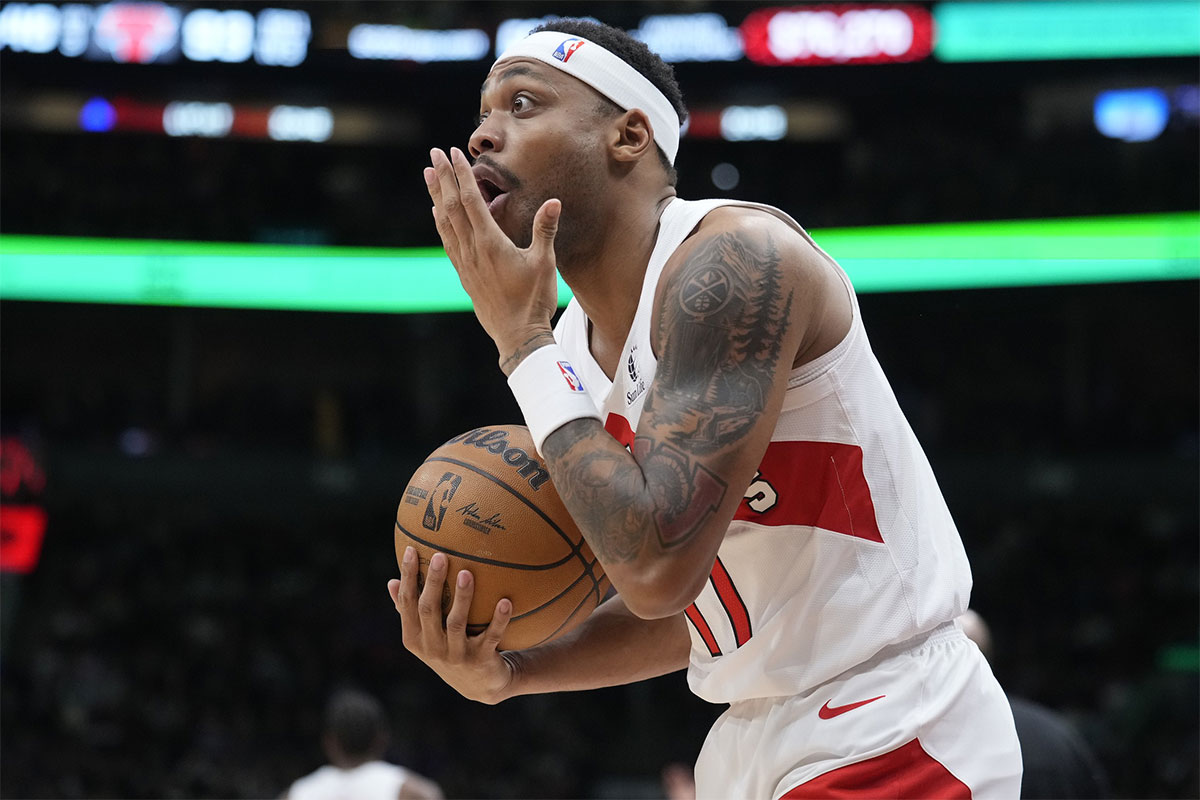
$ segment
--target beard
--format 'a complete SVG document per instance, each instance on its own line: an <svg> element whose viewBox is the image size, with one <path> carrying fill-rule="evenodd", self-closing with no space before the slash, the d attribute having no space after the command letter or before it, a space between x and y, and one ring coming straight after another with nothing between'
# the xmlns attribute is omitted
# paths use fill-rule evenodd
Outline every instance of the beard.
<svg viewBox="0 0 1200 800"><path fill-rule="evenodd" d="M603 156L594 149L587 151L581 147L556 161L556 167L552 173L538 180L522 180L519 196L510 198L508 223L500 227L510 240L519 248L527 248L532 244L534 219L537 212L548 199L557 198L563 203L554 248L559 267L576 263L593 249L592 245L604 235L594 211L603 207L600 201L604 193L607 178Z"/></svg>

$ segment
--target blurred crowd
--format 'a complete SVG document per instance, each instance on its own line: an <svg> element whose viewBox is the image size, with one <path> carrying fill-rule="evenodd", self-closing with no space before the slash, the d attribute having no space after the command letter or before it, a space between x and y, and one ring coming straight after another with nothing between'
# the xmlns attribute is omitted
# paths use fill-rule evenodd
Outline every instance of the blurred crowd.
<svg viewBox="0 0 1200 800"><path fill-rule="evenodd" d="M678 682L572 696L519 699L494 708L471 705L444 687L400 646L398 622L384 584L396 572L384 513L300 513L288 525L270 515L233 513L196 496L171 505L123 498L78 507L58 507L41 566L9 601L20 605L16 635L5 646L4 682L3 793L5 797L118 797L123 798L278 797L292 781L322 764L320 715L330 691L343 686L365 687L383 699L394 733L387 757L437 779L450 797L527 797L642 796L654 786L655 756L687 758L696 752L709 714Z"/></svg>
<svg viewBox="0 0 1200 800"><path fill-rule="evenodd" d="M17 604L18 623L4 650L3 796L10 797L275 797L294 779L323 763L318 744L321 707L329 692L343 684L366 687L384 699L395 731L389 758L437 779L450 797L655 797L660 766L693 758L715 709L687 695L681 674L645 685L585 694L523 698L488 708L460 700L399 645L399 625L383 587L395 571L383 514L303 502L290 516L235 512L196 495L168 503L126 497L57 506L41 567L4 601ZM1047 502L987 521L962 514L977 579L976 603L997 623L996 671L1010 692L1033 697L1066 713L1099 756L1119 797L1192 797L1197 791L1196 679L1189 667L1162 662L1169 642L1187 642L1195 627L1180 610L1195 601L1195 531L1151 505L1131 517L1105 518L1074 503ZM1116 560L1108 552L1134 536L1141 543Z"/></svg>

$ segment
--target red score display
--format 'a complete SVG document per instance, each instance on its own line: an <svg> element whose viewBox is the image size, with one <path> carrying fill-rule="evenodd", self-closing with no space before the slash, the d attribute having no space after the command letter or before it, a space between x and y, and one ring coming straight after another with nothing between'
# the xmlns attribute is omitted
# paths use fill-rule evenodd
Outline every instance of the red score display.
<svg viewBox="0 0 1200 800"><path fill-rule="evenodd" d="M914 61L928 57L933 49L934 27L931 13L918 5L830 5L764 9L751 13L740 26L746 57L755 63L771 66L785 66L882 63Z"/></svg>
<svg viewBox="0 0 1200 800"><path fill-rule="evenodd" d="M17 437L4 437L0 442L0 572L30 573L37 566L47 524L47 512L41 507L40 500L46 481L45 474L32 451Z"/></svg>

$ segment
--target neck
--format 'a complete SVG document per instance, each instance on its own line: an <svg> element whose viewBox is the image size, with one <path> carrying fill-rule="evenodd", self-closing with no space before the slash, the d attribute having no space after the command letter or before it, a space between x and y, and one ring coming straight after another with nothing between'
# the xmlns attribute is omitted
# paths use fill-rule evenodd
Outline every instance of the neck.
<svg viewBox="0 0 1200 800"><path fill-rule="evenodd" d="M614 201L610 212L588 221L587 233L575 246L560 254L559 271L593 325L594 334L604 338L622 338L627 334L637 308L640 293L628 291L631 284L640 288L657 238L659 218L675 195L673 187L667 186L655 195L646 195L634 202Z"/></svg>

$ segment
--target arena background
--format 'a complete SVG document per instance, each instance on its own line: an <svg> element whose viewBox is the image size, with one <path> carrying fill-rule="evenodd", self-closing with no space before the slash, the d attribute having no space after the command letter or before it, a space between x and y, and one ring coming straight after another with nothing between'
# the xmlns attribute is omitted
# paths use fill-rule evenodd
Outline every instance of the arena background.
<svg viewBox="0 0 1200 800"><path fill-rule="evenodd" d="M442 440L480 424L519 421L489 341L453 291L429 290L450 267L418 251L317 249L436 247L421 171L431 146L464 145L502 22L551 14L590 14L671 47L693 120L678 157L682 197L725 195L777 204L807 226L851 271L877 269L860 302L877 353L934 465L973 561L975 606L994 628L994 669L1007 690L1063 711L1102 760L1114 797L1198 797L1198 561L1198 63L1200 28L1191 2L920 3L814 7L753 2L513 2L141 3L134 10L68 3L0 5L0 455L3 459L0 792L4 797L270 797L319 764L319 711L332 688L351 683L381 696L396 728L389 756L438 780L451 797L659 797L662 766L692 760L716 709L689 696L682 675L595 693L521 698L488 708L463 701L405 650L384 583L396 574L391 517L409 473ZM958 245L952 222L1085 219L1080 228L1000 228ZM911 37L851 42L848 13L875 9ZM202 292L204 274L228 275L237 293ZM129 34L133 14L157 33ZM289 275L319 276L297 290ZM1015 263L1023 278L995 279Z"/></svg>

